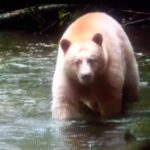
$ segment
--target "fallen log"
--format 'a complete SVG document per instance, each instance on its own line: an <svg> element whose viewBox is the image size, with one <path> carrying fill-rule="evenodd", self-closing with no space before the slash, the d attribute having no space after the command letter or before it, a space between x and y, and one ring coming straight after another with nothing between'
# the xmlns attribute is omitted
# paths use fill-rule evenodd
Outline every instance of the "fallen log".
<svg viewBox="0 0 150 150"><path fill-rule="evenodd" d="M12 18L19 17L23 17L27 15L31 15L37 12L47 11L49 10L54 11L59 10L63 8L68 8L69 5L69 7L74 5L60 4L51 4L51 5L35 6L27 8L15 10L10 12L0 14L0 20L6 20Z"/></svg>
<svg viewBox="0 0 150 150"><path fill-rule="evenodd" d="M60 14L61 10L73 9L74 5L62 4L53 4L49 5L33 6L32 6L32 7L20 9L4 13L0 14L0 30L5 29L11 28L12 29L16 27L18 30L18 28L23 29L24 27L28 29L29 28L37 30L37 29L41 30L41 28L46 27L46 29L48 24L49 28L56 25L57 24L59 24Z"/></svg>

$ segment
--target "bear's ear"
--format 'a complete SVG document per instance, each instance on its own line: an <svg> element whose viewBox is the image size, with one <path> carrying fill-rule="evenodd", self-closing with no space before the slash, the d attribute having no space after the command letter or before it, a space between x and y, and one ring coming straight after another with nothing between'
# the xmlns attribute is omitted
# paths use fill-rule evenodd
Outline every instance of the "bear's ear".
<svg viewBox="0 0 150 150"><path fill-rule="evenodd" d="M102 35L100 33L96 33L93 37L92 40L97 44L100 46L102 45L103 39Z"/></svg>
<svg viewBox="0 0 150 150"><path fill-rule="evenodd" d="M71 44L71 42L70 41L66 39L62 39L60 42L60 45L62 49L64 52L65 53L69 48Z"/></svg>

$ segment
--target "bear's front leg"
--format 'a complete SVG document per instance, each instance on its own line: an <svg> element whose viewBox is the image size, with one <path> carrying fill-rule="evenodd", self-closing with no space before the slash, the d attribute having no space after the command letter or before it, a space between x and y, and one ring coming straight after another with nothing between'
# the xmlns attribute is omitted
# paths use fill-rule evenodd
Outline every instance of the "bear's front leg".
<svg viewBox="0 0 150 150"><path fill-rule="evenodd" d="M78 105L77 100L74 100L63 97L63 98L55 100L53 100L52 105L52 118L59 120L68 120L79 119L81 116L79 111L80 107L79 109L79 103Z"/></svg>
<svg viewBox="0 0 150 150"><path fill-rule="evenodd" d="M95 113L81 101L80 102L80 98L74 99L67 97L63 96L63 98L62 96L60 100L60 98L56 100L57 99L53 99L52 104L52 118L59 120L65 121L66 120L80 120L82 119L91 121L89 120L96 120L98 119L94 119L98 117L96 113Z"/></svg>
<svg viewBox="0 0 150 150"><path fill-rule="evenodd" d="M100 86L100 84L94 87L92 95L93 95L93 99L91 103L91 107L93 111L98 113L101 117L102 118L109 118L113 117L118 116L122 113L122 84L118 85L112 85L107 82L102 83L102 81Z"/></svg>
<svg viewBox="0 0 150 150"><path fill-rule="evenodd" d="M70 120L80 118L80 112L79 97L77 92L76 91L76 87L70 83L67 77L62 74L60 68L57 73L56 71L53 81L52 90L52 96L53 98L51 107L52 117L53 118L57 120Z"/></svg>
<svg viewBox="0 0 150 150"><path fill-rule="evenodd" d="M98 106L98 107L100 113L103 118L110 118L118 116L122 113L122 92L120 91L121 92L113 90L108 92L107 93L107 94L102 96L104 97L99 101Z"/></svg>
<svg viewBox="0 0 150 150"><path fill-rule="evenodd" d="M100 113L103 118L110 118L115 117L120 115L122 111L122 104L121 99L115 99L109 98L111 99L105 99L105 101L100 102L99 105L99 109Z"/></svg>

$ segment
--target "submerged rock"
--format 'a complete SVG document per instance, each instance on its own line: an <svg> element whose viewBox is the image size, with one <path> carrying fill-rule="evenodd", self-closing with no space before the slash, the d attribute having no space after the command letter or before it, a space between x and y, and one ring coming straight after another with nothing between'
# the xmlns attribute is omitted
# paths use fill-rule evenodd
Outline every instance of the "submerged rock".
<svg viewBox="0 0 150 150"><path fill-rule="evenodd" d="M129 125L125 131L124 136L124 138L127 143L127 149L130 150L149 150L150 148L150 118L146 117L147 118L142 118L137 120Z"/></svg>

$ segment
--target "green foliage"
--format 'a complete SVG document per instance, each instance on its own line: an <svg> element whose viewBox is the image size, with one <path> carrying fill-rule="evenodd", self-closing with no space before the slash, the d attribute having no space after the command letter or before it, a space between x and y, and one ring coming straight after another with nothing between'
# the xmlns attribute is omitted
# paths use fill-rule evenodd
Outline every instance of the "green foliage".
<svg viewBox="0 0 150 150"><path fill-rule="evenodd" d="M61 9L58 13L59 17L58 15L59 21L59 26L65 25L64 24L70 15L70 12L64 9Z"/></svg>

